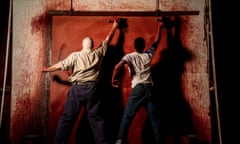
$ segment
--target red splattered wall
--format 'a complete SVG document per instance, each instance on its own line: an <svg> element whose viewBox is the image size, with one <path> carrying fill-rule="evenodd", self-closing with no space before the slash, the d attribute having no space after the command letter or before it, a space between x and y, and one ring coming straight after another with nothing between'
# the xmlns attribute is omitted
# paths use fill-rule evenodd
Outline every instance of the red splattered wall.
<svg viewBox="0 0 240 144"><path fill-rule="evenodd" d="M50 9L58 10L70 9L70 5L69 1L56 1L52 4L48 3L46 9L39 15L31 18L32 22L25 21L31 28L31 37L37 36L34 40L39 41L40 45L43 49L39 50L39 54L36 58L37 64L29 62L29 57L31 56L27 50L37 54L36 48L27 49L29 46L23 42L18 42L14 41L17 46L13 49L21 48L22 62L19 64L24 74L16 78L18 75L17 71L12 74L15 76L14 83L15 87L14 94L16 98L15 110L11 119L11 142L18 143L22 138L31 139L39 139L51 142L55 134L55 129L63 108L64 103L69 86L53 81L54 74L65 80L72 72L57 72L50 75L36 75L36 80L31 79L32 75L36 73L35 68L40 69L42 64L52 64L65 57L71 52L81 49L81 39L87 35L93 36L96 47L106 35L112 25L108 22L114 17L102 16L49 16L46 11ZM208 116L209 111L208 86L208 76L205 77L206 71L207 52L200 39L202 32L197 20L187 16L181 16L176 34L177 39L171 41L176 45L155 55L153 72L154 76L154 81L159 89L158 93L160 101L161 113L166 130L168 144L181 141L187 143L183 136L190 134L196 134L198 138L207 142L211 142L211 133L210 120ZM105 113L108 129L110 134L110 140L115 140L121 114L128 99L129 94L131 90L130 85L130 79L126 69L122 80L123 84L121 89L117 90L112 88L109 84L114 64L126 53L133 51L132 42L135 36L143 36L147 43L147 48L153 42L156 32L157 24L156 17L144 17L140 15L135 17L125 17L128 19L129 29L122 35L116 34L111 45L112 48L108 54L104 62L102 76L102 93L105 103ZM129 135L129 140L130 144L135 144L148 143L152 138L146 111L141 109L132 123ZM71 143L79 143L87 140L90 144L91 136L88 124L82 112L74 129L71 139ZM79 2L79 8L84 8ZM145 8L149 8L145 5L139 4ZM25 64L30 66L24 69ZM107 9L107 4L102 9ZM88 4L85 10L88 10ZM160 62L159 55L162 58ZM34 138L30 136L38 136ZM25 27L26 31L29 28ZM183 47L181 41L185 47Z"/></svg>
<svg viewBox="0 0 240 144"><path fill-rule="evenodd" d="M159 90L158 92L161 108L161 114L164 118L163 123L166 127L166 132L169 143L173 140L181 142L181 135L190 135L195 134L192 122L191 108L187 103L184 98L181 87L181 77L184 72L184 64L188 61L190 61L193 56L186 48L181 47L181 40L175 34L177 40L171 42L173 46L170 45L168 49L159 49L153 59L154 65L153 71L155 83ZM102 95L104 96L107 127L110 132L110 140L114 141L115 140L121 114L127 102L131 89L130 76L129 78L127 67L125 70L122 81L122 86L120 90L113 89L110 85L110 81L113 68L123 55L134 50L133 47L133 41L135 37L142 36L146 41L146 47L149 47L154 40L157 30L158 22L156 17L123 17L127 19L128 27L127 31L116 34L110 48L103 65L102 84ZM104 39L111 26L110 21L115 17L109 16L105 17L67 16L53 16L51 32L52 41L52 45L48 52L52 54L51 58L52 64L64 58L73 51L77 51L81 49L81 42L84 37L90 36L94 39L95 47ZM62 79L66 81L71 72L53 72L51 76L49 111L48 141L52 141L60 115L61 115L69 86L53 81L53 77L57 75ZM147 113L142 107L132 123L129 133L129 144L140 144L151 140L151 127L147 120ZM79 141L83 141L92 133L85 133L90 129L84 124L88 124L83 115L84 107L78 121L75 126L71 139L72 143Z"/></svg>
<svg viewBox="0 0 240 144"><path fill-rule="evenodd" d="M113 68L117 61L119 61L123 54L133 51L133 41L135 37L140 36L145 37L148 48L153 41L154 41L158 26L157 18L149 18L133 17L131 18L127 18L127 22L129 26L127 31L123 32L123 34L120 38L116 34L113 40L111 49L111 53L108 53L107 58L105 62L103 70L104 82L105 86L102 94L107 101L105 107L107 111L111 108L111 111L107 112L107 118L111 121L117 117L116 115L120 108L123 108L127 101L131 88L130 82L130 78L128 76L123 82L122 91L116 94L110 92L115 90L109 85ZM65 58L70 52L80 50L81 48L81 42L84 37L90 36L94 39L95 47L104 39L111 27L110 21L112 21L114 17L100 17L74 17L54 16L52 23L52 47L51 51L52 55L52 63L54 63L61 59ZM55 82L51 82L50 97L50 105L49 132L50 132L49 136L55 133L56 125L63 108L63 105L65 100L68 87L67 87ZM141 136L142 132L146 119L146 114L144 110L141 110L134 121L132 127L130 131L129 136L130 143L142 143ZM51 75L58 75L62 78L66 80L70 73L68 72L56 72ZM121 106L118 108L114 108L111 106L113 101L116 101L116 105ZM84 135L79 136L79 140L84 137ZM118 127L117 123L113 126ZM113 127L110 124L109 127ZM114 135L110 137L115 137Z"/></svg>

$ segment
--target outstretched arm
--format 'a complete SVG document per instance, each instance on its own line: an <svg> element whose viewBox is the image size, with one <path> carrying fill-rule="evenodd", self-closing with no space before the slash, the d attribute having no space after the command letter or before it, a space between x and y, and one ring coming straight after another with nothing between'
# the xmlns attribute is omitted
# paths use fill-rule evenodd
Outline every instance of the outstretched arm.
<svg viewBox="0 0 240 144"><path fill-rule="evenodd" d="M51 72L56 71L61 69L61 65L58 63L55 64L50 66L42 69L42 72Z"/></svg>
<svg viewBox="0 0 240 144"><path fill-rule="evenodd" d="M157 48L159 44L161 39L161 35L163 24L162 20L161 22L160 20L159 25L156 37L154 43L153 42L152 47L154 47L156 49Z"/></svg>
<svg viewBox="0 0 240 144"><path fill-rule="evenodd" d="M123 60L122 60L117 64L116 65L114 68L112 78L112 86L116 88L119 88L120 84L119 79L117 78L120 71L124 64L125 64L127 63Z"/></svg>
<svg viewBox="0 0 240 144"><path fill-rule="evenodd" d="M109 41L107 42L110 43L115 32L118 26L118 19L117 19L115 20L114 21L112 27L110 31L106 37L105 40Z"/></svg>
<svg viewBox="0 0 240 144"><path fill-rule="evenodd" d="M155 40L150 48L145 51L147 53L152 53L153 54L158 46L162 38L161 39L163 26L163 21L160 21L159 24L157 34Z"/></svg>

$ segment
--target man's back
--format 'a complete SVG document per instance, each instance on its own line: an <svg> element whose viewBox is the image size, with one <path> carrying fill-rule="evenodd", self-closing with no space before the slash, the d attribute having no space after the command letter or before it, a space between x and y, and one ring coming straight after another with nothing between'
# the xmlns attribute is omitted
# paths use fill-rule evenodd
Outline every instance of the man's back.
<svg viewBox="0 0 240 144"><path fill-rule="evenodd" d="M60 61L63 70L67 69L66 70L71 68L72 70L72 74L69 78L70 83L71 82L78 81L82 82L95 81L98 79L99 72L101 65L102 60L107 50L107 42L109 41L103 41L101 46L94 50L90 49L84 49L84 47L81 51L77 52L74 52L65 59L62 61Z"/></svg>
<svg viewBox="0 0 240 144"><path fill-rule="evenodd" d="M150 69L152 54L150 53L143 53L133 52L123 57L123 60L128 64L131 75L132 81L132 87L139 83L152 83L151 71Z"/></svg>

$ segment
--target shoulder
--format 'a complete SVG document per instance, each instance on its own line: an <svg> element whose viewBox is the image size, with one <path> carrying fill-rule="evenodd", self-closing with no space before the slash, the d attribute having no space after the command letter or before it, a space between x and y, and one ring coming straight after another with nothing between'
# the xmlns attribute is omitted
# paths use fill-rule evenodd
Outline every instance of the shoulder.
<svg viewBox="0 0 240 144"><path fill-rule="evenodd" d="M76 52L73 52L68 56L73 57L74 57L80 54L82 52L80 51Z"/></svg>
<svg viewBox="0 0 240 144"><path fill-rule="evenodd" d="M122 59L126 61L133 59L135 57L137 57L135 56L139 54L136 52L130 52L132 53L127 53Z"/></svg>
<svg viewBox="0 0 240 144"><path fill-rule="evenodd" d="M126 56L132 56L140 54L139 53L135 51L133 52L129 52L131 53L126 54Z"/></svg>
<svg viewBox="0 0 240 144"><path fill-rule="evenodd" d="M76 51L78 52L73 52L68 55L67 59L73 59L71 60L75 59L80 55L81 51Z"/></svg>

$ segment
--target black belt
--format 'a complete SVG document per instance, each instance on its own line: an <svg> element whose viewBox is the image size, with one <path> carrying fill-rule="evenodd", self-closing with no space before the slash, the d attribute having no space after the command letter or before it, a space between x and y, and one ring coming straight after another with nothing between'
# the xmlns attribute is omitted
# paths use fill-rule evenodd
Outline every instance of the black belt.
<svg viewBox="0 0 240 144"><path fill-rule="evenodd" d="M91 84L95 84L97 82L95 81L88 81L84 82L80 81L74 81L73 83L72 81L72 85L82 85Z"/></svg>

